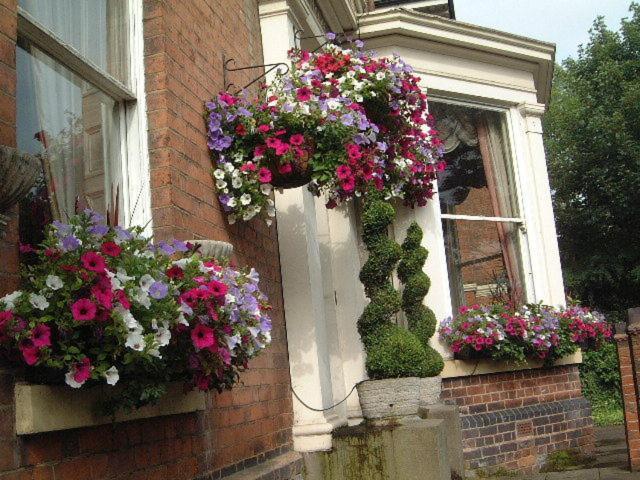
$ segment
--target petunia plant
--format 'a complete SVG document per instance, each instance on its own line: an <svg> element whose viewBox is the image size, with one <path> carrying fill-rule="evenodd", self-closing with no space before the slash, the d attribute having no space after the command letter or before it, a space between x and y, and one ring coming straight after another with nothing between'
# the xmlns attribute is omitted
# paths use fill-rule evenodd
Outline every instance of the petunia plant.
<svg viewBox="0 0 640 480"><path fill-rule="evenodd" d="M64 383L73 388L96 384L119 385L110 396L109 410L137 407L156 400L164 393L167 382L181 381L204 390L230 388L237 379L237 372L270 341L266 298L259 292L256 273L252 272L251 281L231 267L208 267L214 259L201 259L191 245L179 241L151 243L142 233L142 228L109 227L99 214L88 210L71 218L69 223L53 222L42 245L37 248L24 245L21 249L29 261L23 272L22 289L0 298L0 350L13 361L25 367L27 379L35 382ZM238 281L262 302L259 309L245 315L242 304L226 291L236 292ZM196 373L191 352L201 355L207 348L207 365ZM257 324L261 333L251 345L243 336ZM230 348L225 335L230 332L230 337L240 340L235 348ZM203 299L204 310L197 310L191 298ZM203 330L211 343L204 345L201 336ZM215 277L205 284L198 283L204 277ZM207 377L209 381L195 380L199 375ZM188 291L184 290L187 281L193 282ZM240 302L249 301L246 294Z"/></svg>
<svg viewBox="0 0 640 480"><path fill-rule="evenodd" d="M410 67L399 57L375 58L363 49L363 43L357 40L350 49L329 43L316 52L295 49L290 52L291 69L289 73L279 75L252 100L246 93L235 96L225 92L206 104L208 143L215 164L213 172L220 201L231 223L239 219L248 220L262 213L268 219L276 214L271 196L273 187L296 187L308 183L310 191L317 195L324 194L329 208L374 190L384 193L385 199L400 198L408 205L424 205L433 193L432 187L436 171L443 167L441 143L432 129L433 119L428 115L427 99Z"/></svg>
<svg viewBox="0 0 640 480"><path fill-rule="evenodd" d="M441 324L439 330L440 336L456 356L463 358L490 358L497 361L510 361L522 363L528 358L543 359L548 363L575 352L581 346L585 348L597 348L612 336L611 326L600 313L591 311L585 307L575 306L560 308L539 304L524 305L518 308L500 303L489 305L461 306L456 318L447 318Z"/></svg>

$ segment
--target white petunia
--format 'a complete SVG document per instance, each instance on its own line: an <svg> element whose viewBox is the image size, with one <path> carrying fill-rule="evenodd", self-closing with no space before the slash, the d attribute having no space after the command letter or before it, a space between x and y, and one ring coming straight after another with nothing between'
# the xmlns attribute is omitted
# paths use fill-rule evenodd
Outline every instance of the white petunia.
<svg viewBox="0 0 640 480"><path fill-rule="evenodd" d="M273 189L273 188L271 184L265 183L266 184L261 184L260 187L261 192L265 195L270 195Z"/></svg>
<svg viewBox="0 0 640 480"><path fill-rule="evenodd" d="M237 205L237 201L235 197L230 197L227 203L227 206L231 208L235 207Z"/></svg>
<svg viewBox="0 0 640 480"><path fill-rule="evenodd" d="M216 169L213 174L216 179L224 179L225 175L225 173L224 171L220 169Z"/></svg>
<svg viewBox="0 0 640 480"><path fill-rule="evenodd" d="M171 332L168 323L165 321L162 326L158 328L155 336L156 340L160 346L164 346L168 345L171 339Z"/></svg>
<svg viewBox="0 0 640 480"><path fill-rule="evenodd" d="M219 189L223 189L227 187L227 182L223 181L225 180L218 179L217 181L216 179L216 187Z"/></svg>
<svg viewBox="0 0 640 480"><path fill-rule="evenodd" d="M41 295L32 293L30 293L29 296L29 301L33 307L38 309L40 310L44 310L48 308L49 307L49 303L45 297Z"/></svg>
<svg viewBox="0 0 640 480"><path fill-rule="evenodd" d="M106 371L105 372L106 383L113 386L117 384L119 380L119 373L116 367L112 366Z"/></svg>
<svg viewBox="0 0 640 480"><path fill-rule="evenodd" d="M18 290L4 296L4 297L0 298L0 302L4 302L5 308L10 310L15 308L15 302L19 299L23 292Z"/></svg>
<svg viewBox="0 0 640 480"><path fill-rule="evenodd" d="M125 346L133 350L138 351L143 351L145 347L145 340L143 336L140 331L134 330L136 331L129 332L126 339Z"/></svg>
<svg viewBox="0 0 640 480"><path fill-rule="evenodd" d="M241 187L243 183L241 178L239 177L235 177L237 178L233 178L232 183L232 187L237 189Z"/></svg>
<svg viewBox="0 0 640 480"><path fill-rule="evenodd" d="M64 284L62 280L58 276L54 275L48 275L46 279L46 285L52 290L58 290L64 286Z"/></svg>
<svg viewBox="0 0 640 480"><path fill-rule="evenodd" d="M72 388L76 389L81 388L84 382L82 383L77 382L74 377L76 372L74 370L67 372L65 375L65 383Z"/></svg>
<svg viewBox="0 0 640 480"><path fill-rule="evenodd" d="M177 323L188 327L189 325L189 323L185 316L186 315L182 312L180 312L177 318Z"/></svg>
<svg viewBox="0 0 640 480"><path fill-rule="evenodd" d="M228 172L233 172L235 169L234 165L230 162L226 162L228 163L225 163L223 168ZM242 159L243 158L239 159L242 160Z"/></svg>
<svg viewBox="0 0 640 480"><path fill-rule="evenodd" d="M385 73L382 71L381 71L376 74L376 79L379 80L383 80L385 77Z"/></svg>
<svg viewBox="0 0 640 480"><path fill-rule="evenodd" d="M139 283L140 287L146 292L148 292L152 284L155 283L155 279L151 276L149 274L145 274L140 278Z"/></svg>
<svg viewBox="0 0 640 480"><path fill-rule="evenodd" d="M145 307L148 309L151 305L151 302L149 297L147 293L141 288L136 288L134 291L133 298L136 302Z"/></svg>
<svg viewBox="0 0 640 480"><path fill-rule="evenodd" d="M240 197L240 203L243 205L248 205L250 204L252 199L250 194L246 193Z"/></svg>

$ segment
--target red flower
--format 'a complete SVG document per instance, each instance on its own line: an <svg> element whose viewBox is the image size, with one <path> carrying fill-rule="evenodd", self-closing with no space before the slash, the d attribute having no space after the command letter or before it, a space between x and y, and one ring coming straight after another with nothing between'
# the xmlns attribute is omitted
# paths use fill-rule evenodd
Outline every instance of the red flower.
<svg viewBox="0 0 640 480"><path fill-rule="evenodd" d="M124 291L122 290L118 290L114 292L114 297L125 309L129 309L131 308L131 304Z"/></svg>
<svg viewBox="0 0 640 480"><path fill-rule="evenodd" d="M257 158L264 156L266 150L266 146L264 145L259 145L254 148L254 157L259 157Z"/></svg>
<svg viewBox="0 0 640 480"><path fill-rule="evenodd" d="M74 379L77 383L82 384L90 378L91 374L91 363L89 358L85 357L82 361L74 366L75 370Z"/></svg>
<svg viewBox="0 0 640 480"><path fill-rule="evenodd" d="M311 91L308 87L301 87L296 90L296 96L299 101L306 101L310 100L312 92Z"/></svg>
<svg viewBox="0 0 640 480"><path fill-rule="evenodd" d="M258 131L262 133L266 133L270 131L271 127L270 126L266 124L263 124L258 126Z"/></svg>
<svg viewBox="0 0 640 480"><path fill-rule="evenodd" d="M204 391L208 391L210 387L211 379L211 377L200 373L200 374L195 375L194 380L196 386L199 390Z"/></svg>
<svg viewBox="0 0 640 480"><path fill-rule="evenodd" d="M73 304L71 308L73 317L76 321L89 321L93 320L96 316L97 308L95 304L89 299L84 298L78 300Z"/></svg>
<svg viewBox="0 0 640 480"><path fill-rule="evenodd" d="M99 254L95 252L87 252L81 256L81 260L83 267L88 270L100 273L104 272L106 265L104 258Z"/></svg>
<svg viewBox="0 0 640 480"><path fill-rule="evenodd" d="M280 165L278 169L279 173L284 174L290 174L292 171L292 167L290 163L286 163L281 165Z"/></svg>
<svg viewBox="0 0 640 480"><path fill-rule="evenodd" d="M355 188L355 181L353 177L349 177L341 182L341 186L344 191L348 193L352 192Z"/></svg>
<svg viewBox="0 0 640 480"><path fill-rule="evenodd" d="M341 180L345 180L350 177L351 177L352 173L351 169L349 166L345 165L341 165L337 167L336 172L337 177Z"/></svg>
<svg viewBox="0 0 640 480"><path fill-rule="evenodd" d="M259 171L258 175L260 183L268 183L272 181L272 174L270 170L264 167L262 167Z"/></svg>
<svg viewBox="0 0 640 480"><path fill-rule="evenodd" d="M280 156L285 154L289 151L290 145L287 143L281 143L275 147L275 151L276 155Z"/></svg>
<svg viewBox="0 0 640 480"><path fill-rule="evenodd" d="M51 330L47 325L43 324L39 324L32 330L31 335L31 339L34 346L39 348L51 346Z"/></svg>
<svg viewBox="0 0 640 480"><path fill-rule="evenodd" d="M266 143L267 147L275 149L276 148L282 143L280 139L274 137L270 137L266 139Z"/></svg>
<svg viewBox="0 0 640 480"><path fill-rule="evenodd" d="M191 332L191 338L193 343L195 347L199 350L215 346L218 345L214 334L214 330L202 324L198 324Z"/></svg>
<svg viewBox="0 0 640 480"><path fill-rule="evenodd" d="M36 251L30 244L24 244L20 243L19 248L20 254L21 252L23 254L37 252Z"/></svg>
<svg viewBox="0 0 640 480"><path fill-rule="evenodd" d="M253 162L247 162L240 167L240 171L244 172L247 171L255 171L257 167L256 166Z"/></svg>
<svg viewBox="0 0 640 480"><path fill-rule="evenodd" d="M20 344L19 348L23 356L24 361L27 365L32 366L38 362L39 358L40 349L35 346L31 340L25 340Z"/></svg>
<svg viewBox="0 0 640 480"><path fill-rule="evenodd" d="M180 279L184 278L184 270L177 265L174 265L166 271L167 276L171 279Z"/></svg>
<svg viewBox="0 0 640 480"><path fill-rule="evenodd" d="M14 315L12 311L0 311L0 330L2 330L6 325L6 324L14 318Z"/></svg>
<svg viewBox="0 0 640 480"><path fill-rule="evenodd" d="M304 142L304 136L301 134L295 134L291 136L289 140L291 145L299 146L303 144Z"/></svg>
<svg viewBox="0 0 640 480"><path fill-rule="evenodd" d="M218 299L224 298L228 291L227 285L221 282L213 280L207 284L209 290L214 297Z"/></svg>
<svg viewBox="0 0 640 480"><path fill-rule="evenodd" d="M111 285L110 280L106 277L101 277L97 283L91 287L91 292L95 298L101 306L108 309L112 308L113 294L111 289Z"/></svg>
<svg viewBox="0 0 640 480"><path fill-rule="evenodd" d="M241 123L237 125L235 129L235 133L241 136L245 136L247 133L247 131L244 125L244 124Z"/></svg>
<svg viewBox="0 0 640 480"><path fill-rule="evenodd" d="M113 257L117 257L121 254L122 250L122 248L114 242L110 241L108 242L104 242L101 246L101 252L105 255Z"/></svg>
<svg viewBox="0 0 640 480"><path fill-rule="evenodd" d="M58 250L51 248L47 248L44 253L46 257L51 258L55 258L59 257L60 254Z"/></svg>

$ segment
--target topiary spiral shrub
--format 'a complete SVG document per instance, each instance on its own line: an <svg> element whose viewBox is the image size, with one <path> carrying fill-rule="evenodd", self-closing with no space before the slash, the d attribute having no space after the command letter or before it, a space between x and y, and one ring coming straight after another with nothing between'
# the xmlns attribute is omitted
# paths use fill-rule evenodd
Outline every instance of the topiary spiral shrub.
<svg viewBox="0 0 640 480"><path fill-rule="evenodd" d="M444 364L441 355L429 345L430 338L434 335L436 327L436 318L434 312L422 303L429 290L431 282L428 276L424 273L423 268L428 252L421 244L423 236L422 230L416 222L412 222L407 231L406 237L402 245L402 258L397 268L398 277L405 287L402 296L402 308L405 313L410 331L419 339L426 352L427 364L427 376L436 376L442 371Z"/></svg>
<svg viewBox="0 0 640 480"><path fill-rule="evenodd" d="M435 351L428 350L418 335L395 324L391 318L402 308L403 300L391 283L391 275L402 256L402 247L388 237L388 228L395 218L395 209L380 196L371 196L365 203L362 217L363 229L363 240L370 255L360 272L360 278L365 288L365 293L370 300L358 322L358 327L367 355L366 367L370 378L375 379L403 377L424 377L437 375L442 367L442 359L434 356Z"/></svg>

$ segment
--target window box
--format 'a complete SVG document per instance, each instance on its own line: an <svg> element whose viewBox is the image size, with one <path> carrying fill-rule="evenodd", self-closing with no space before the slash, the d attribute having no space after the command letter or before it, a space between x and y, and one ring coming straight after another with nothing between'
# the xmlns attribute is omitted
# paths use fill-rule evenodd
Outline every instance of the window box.
<svg viewBox="0 0 640 480"><path fill-rule="evenodd" d="M468 360L461 360L451 359L444 361L445 365L441 375L444 378L452 378L514 371L545 368L543 360L527 360L525 364L499 363L490 359ZM567 356L556 361L553 365L556 366L576 364L582 363L582 351L577 351L576 353Z"/></svg>
<svg viewBox="0 0 640 480"><path fill-rule="evenodd" d="M118 413L113 417L96 415L94 406L106 389L113 387L102 386L89 389L73 390L66 386L57 386L16 383L15 388L15 402L16 434L22 435L92 426L143 419L147 418L193 412L205 409L205 395L198 391L183 393L183 384L175 383L170 385L166 395L155 405L144 407L129 413Z"/></svg>

